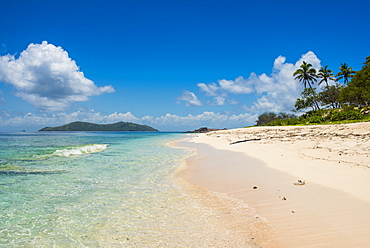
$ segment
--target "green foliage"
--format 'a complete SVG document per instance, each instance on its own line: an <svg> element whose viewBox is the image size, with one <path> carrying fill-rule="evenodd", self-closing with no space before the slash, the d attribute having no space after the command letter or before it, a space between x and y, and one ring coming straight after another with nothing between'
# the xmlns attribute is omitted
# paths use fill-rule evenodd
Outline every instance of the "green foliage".
<svg viewBox="0 0 370 248"><path fill-rule="evenodd" d="M333 71L329 69L328 70L328 65L324 66L326 67L321 67L318 74L316 75L321 79L318 84L321 85L322 82L325 82L327 87L329 86L328 84L328 80L335 80L334 78Z"/></svg>
<svg viewBox="0 0 370 248"><path fill-rule="evenodd" d="M309 111L301 116L299 117L292 117L284 119L275 119L264 125L271 126L277 126L298 125L326 124L349 122L363 121L370 120L370 117L365 116L370 114L370 108L359 109L358 107L354 109L333 109L317 110Z"/></svg>
<svg viewBox="0 0 370 248"><path fill-rule="evenodd" d="M256 122L256 125L259 126L265 125L276 119L276 114L272 112L266 112L262 114L258 117L258 118Z"/></svg>
<svg viewBox="0 0 370 248"><path fill-rule="evenodd" d="M351 110L347 111L339 111L335 112L330 115L330 121L334 121L351 120L360 120L364 118L364 116L361 112L354 110Z"/></svg>
<svg viewBox="0 0 370 248"><path fill-rule="evenodd" d="M299 118L299 123L302 124L306 125L307 124L320 124L324 122L325 121L323 117L322 116L323 110L312 110L314 111L309 111L301 116Z"/></svg>
<svg viewBox="0 0 370 248"><path fill-rule="evenodd" d="M295 118L281 119L276 120L272 121L271 122L266 125L268 126L281 126L296 125L300 124L300 122L298 118L296 116Z"/></svg>
<svg viewBox="0 0 370 248"><path fill-rule="evenodd" d="M46 127L40 130L41 131L159 131L151 127L145 125L141 125L128 122L119 122L112 124L101 124L103 125L84 122L74 122L58 127Z"/></svg>
<svg viewBox="0 0 370 248"><path fill-rule="evenodd" d="M312 67L312 64L310 64L305 61L303 61L303 62L299 69L296 70L293 74L294 78L299 80L299 82L302 82L305 88L310 87L312 87L312 85L317 79L316 71L314 68L310 68Z"/></svg>
<svg viewBox="0 0 370 248"><path fill-rule="evenodd" d="M301 98L298 98L294 106L296 111L297 111L311 107L313 111L314 110L318 109L317 106L317 102L316 104L315 99L316 91L315 93L316 88L305 88L303 92L301 94Z"/></svg>
<svg viewBox="0 0 370 248"><path fill-rule="evenodd" d="M340 100L339 95L340 97L340 93L344 87L342 84L337 83L336 85L326 86L324 90L321 92L319 94L318 98L321 104L325 106L330 106L334 109L335 108L340 108L341 106Z"/></svg>
<svg viewBox="0 0 370 248"><path fill-rule="evenodd" d="M319 124L324 123L324 119L320 116L313 116L309 117L305 119L304 118L304 123L307 124Z"/></svg>
<svg viewBox="0 0 370 248"><path fill-rule="evenodd" d="M316 75L316 71L313 67L312 69L312 64L310 64L305 61L303 61L303 62L299 69L296 70L293 74L294 77L300 81L298 82L302 82L305 88L309 88L311 89L312 97L312 101L316 109L320 109L320 108L317 102L316 97L315 91L312 86L317 80L318 75Z"/></svg>
<svg viewBox="0 0 370 248"><path fill-rule="evenodd" d="M353 67L349 67L347 63L342 63L340 68L337 68L341 71L339 72L338 72L336 76L338 81L342 79L344 79L344 83L347 84L349 80L355 72L352 68Z"/></svg>
<svg viewBox="0 0 370 248"><path fill-rule="evenodd" d="M303 84L305 88L300 97L296 101L294 106L296 111L304 110L309 108L313 109L298 117L294 116L284 116L270 112L266 112L260 116L257 121L257 125L271 125L269 126L321 124L344 123L351 123L361 121L370 121L370 55L366 60L362 69L356 72L345 63L341 64L340 71L336 74L337 81L343 79L346 85L338 83L334 85L329 85L328 81L333 79L333 71L329 70L327 66L321 67L317 75L315 69L311 68L312 65L304 61L302 65L292 74L296 79ZM320 78L319 84L325 82L326 86L320 93L316 93L316 88L312 87L318 78Z"/></svg>
<svg viewBox="0 0 370 248"><path fill-rule="evenodd" d="M290 119L294 119L297 117L293 114L290 114L282 112L278 114L271 112L265 112L259 116L257 122L256 120L256 125L258 126L267 125L272 122L277 121L275 122L280 123L280 121Z"/></svg>
<svg viewBox="0 0 370 248"><path fill-rule="evenodd" d="M352 79L348 84L348 86L343 89L339 97L341 101L351 106L366 107L370 106L370 55L366 60L362 69L355 74Z"/></svg>

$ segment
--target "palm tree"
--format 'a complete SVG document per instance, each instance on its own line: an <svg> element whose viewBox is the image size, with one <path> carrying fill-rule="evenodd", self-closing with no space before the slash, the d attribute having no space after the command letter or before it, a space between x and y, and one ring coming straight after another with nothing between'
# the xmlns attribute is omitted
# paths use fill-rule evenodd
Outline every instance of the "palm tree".
<svg viewBox="0 0 370 248"><path fill-rule="evenodd" d="M316 75L321 79L318 84L319 85L321 85L322 82L325 82L327 87L329 86L328 84L328 80L335 80L334 77L334 75L332 70L328 69L328 65L324 66L326 67L321 67L318 74Z"/></svg>
<svg viewBox="0 0 370 248"><path fill-rule="evenodd" d="M309 87L310 88L313 95L314 102L318 110L319 109L320 110L319 106L316 100L315 93L315 92L312 86L317 80L316 69L312 68L312 64L308 63L305 61L303 61L303 62L299 69L298 69L293 73L294 79L298 79L300 83L301 82L302 82L304 87L307 88Z"/></svg>
<svg viewBox="0 0 370 248"><path fill-rule="evenodd" d="M344 83L348 85L349 77L350 79L355 72L351 67L349 67L347 63L342 63L340 68L337 68L341 71L336 74L337 79L335 80L339 81L340 79L344 79Z"/></svg>

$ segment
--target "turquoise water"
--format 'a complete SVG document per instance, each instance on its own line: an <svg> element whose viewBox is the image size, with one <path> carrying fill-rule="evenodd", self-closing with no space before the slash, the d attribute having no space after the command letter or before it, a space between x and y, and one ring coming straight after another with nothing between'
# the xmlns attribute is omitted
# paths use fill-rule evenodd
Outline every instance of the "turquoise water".
<svg viewBox="0 0 370 248"><path fill-rule="evenodd" d="M184 165L184 159L195 151L170 147L168 143L187 136L178 133L82 132L40 132L38 133L0 133L0 247L238 247L250 247L250 237L246 225L253 213L239 202L203 191L187 184L173 174ZM239 212L229 218L230 209Z"/></svg>

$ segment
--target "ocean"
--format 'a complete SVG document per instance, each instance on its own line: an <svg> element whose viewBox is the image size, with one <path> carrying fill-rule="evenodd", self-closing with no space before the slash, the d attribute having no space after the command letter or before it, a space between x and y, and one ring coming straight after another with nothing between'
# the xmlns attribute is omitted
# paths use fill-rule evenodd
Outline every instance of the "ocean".
<svg viewBox="0 0 370 248"><path fill-rule="evenodd" d="M187 134L152 132L47 132L25 133L0 133L0 247L257 247L253 241L254 212L245 204L228 196L212 192L190 185L177 176L177 172L186 166L185 159L193 154L194 150L174 147L170 145L174 141L185 138Z"/></svg>

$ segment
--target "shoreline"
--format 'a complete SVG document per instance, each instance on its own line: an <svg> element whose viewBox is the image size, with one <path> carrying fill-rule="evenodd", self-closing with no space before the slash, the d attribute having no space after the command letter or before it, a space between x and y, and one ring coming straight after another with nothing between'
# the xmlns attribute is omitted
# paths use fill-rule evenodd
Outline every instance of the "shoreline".
<svg viewBox="0 0 370 248"><path fill-rule="evenodd" d="M370 230L370 191L370 170L367 166L370 162L369 154L370 146L370 123L358 123L354 124L289 127L258 127L217 131L204 134L193 135L189 140L181 142L181 146L195 148L199 151L197 155L188 159L188 167L178 174L189 183L211 191L224 193L241 200L256 210L257 214L267 220L273 228L275 234L267 240L260 240L261 247L366 247L370 245L370 238L366 237ZM305 180L305 185L295 185L299 180Z"/></svg>

